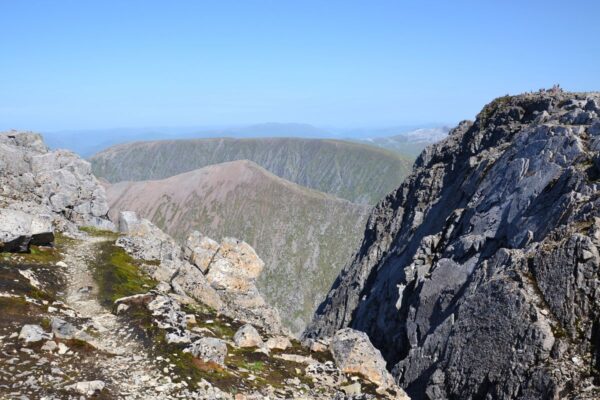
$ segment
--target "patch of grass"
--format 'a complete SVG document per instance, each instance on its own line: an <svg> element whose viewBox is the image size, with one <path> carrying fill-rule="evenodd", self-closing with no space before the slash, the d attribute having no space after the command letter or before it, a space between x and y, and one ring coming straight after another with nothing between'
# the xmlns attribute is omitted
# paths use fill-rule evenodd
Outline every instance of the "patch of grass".
<svg viewBox="0 0 600 400"><path fill-rule="evenodd" d="M100 302L104 305L108 307L112 306L116 300L122 297L145 293L157 284L155 280L143 274L140 270L140 261L135 260L130 256L121 248L117 246L112 241L108 241L101 244L98 255L93 266L94 273L94 277L98 283L99 289Z"/></svg>
<svg viewBox="0 0 600 400"><path fill-rule="evenodd" d="M96 237L105 237L110 238L115 240L119 237L119 233L107 230L104 230L89 226L85 226L83 227L79 227L79 230L86 233L91 236Z"/></svg>
<svg viewBox="0 0 600 400"><path fill-rule="evenodd" d="M55 234L54 246L43 246L31 245L29 253L2 253L1 257L4 262L14 265L27 264L46 266L54 266L55 264L63 259L62 254L67 251L77 240L70 238L59 232L60 233Z"/></svg>
<svg viewBox="0 0 600 400"><path fill-rule="evenodd" d="M3 258L7 262L13 264L29 264L53 266L62 259L60 253L56 247L39 246L31 245L29 253L23 253L5 254Z"/></svg>
<svg viewBox="0 0 600 400"><path fill-rule="evenodd" d="M74 338L72 339L64 340L63 342L71 349L76 351L80 353L84 353L88 354L96 351L96 348L89 343L84 340Z"/></svg>
<svg viewBox="0 0 600 400"><path fill-rule="evenodd" d="M0 334L6 334L7 329L12 332L15 326L21 326L25 324L41 324L40 317L44 310L43 308L27 302L23 297L0 297Z"/></svg>
<svg viewBox="0 0 600 400"><path fill-rule="evenodd" d="M243 362L242 367L248 370L254 374L257 374L264 370L265 365L264 364L264 363L260 361L255 361L257 362L253 362L247 363L249 362Z"/></svg>
<svg viewBox="0 0 600 400"><path fill-rule="evenodd" d="M51 322L49 318L47 317L43 317L40 323L40 325L44 330L49 331L51 328Z"/></svg>
<svg viewBox="0 0 600 400"><path fill-rule="evenodd" d="M243 324L243 323L234 320L223 315L217 315L215 311L207 307L198 305L183 305L182 310L187 314L193 314L196 319L196 326L200 328L206 328L213 332L217 337L225 339L232 339L235 333ZM207 323L206 321L212 321L211 323Z"/></svg>

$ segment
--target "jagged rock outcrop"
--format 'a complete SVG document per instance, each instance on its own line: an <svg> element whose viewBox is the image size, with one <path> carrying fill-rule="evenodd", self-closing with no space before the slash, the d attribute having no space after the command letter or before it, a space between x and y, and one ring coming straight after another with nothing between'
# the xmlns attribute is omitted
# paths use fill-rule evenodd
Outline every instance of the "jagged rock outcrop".
<svg viewBox="0 0 600 400"><path fill-rule="evenodd" d="M220 244L193 231L184 248L148 220L139 217L133 212L121 212L119 220L119 229L126 235L119 238L116 243L137 259L159 262L147 266L148 272L156 280L169 282L181 295L189 296L202 303L233 318L255 324L272 333L288 332L282 324L277 310L268 305L256 287L256 279L262 270L264 264L248 244L233 238L225 238Z"/></svg>
<svg viewBox="0 0 600 400"><path fill-rule="evenodd" d="M76 224L111 229L115 227L107 218L108 208L104 189L92 174L90 163L71 152L64 150L49 151L38 133L12 131L0 134L0 212L0 242L6 251L27 251L30 244L48 244L52 242L54 229L74 231Z"/></svg>
<svg viewBox="0 0 600 400"><path fill-rule="evenodd" d="M107 196L111 209L108 215L117 223L120 211L134 211L141 217L148 219L180 243L185 244L191 231L199 230L205 235L220 242L227 237L241 238L253 247L266 264L257 281L257 287L268 302L279 310L284 324L297 334L301 333L343 266L359 244L370 207L353 203L298 185L274 175L253 162L241 160L206 167L157 181L122 182L107 186ZM208 252L195 252L193 263L203 269L213 256L209 243L203 243L201 248L208 248Z"/></svg>
<svg viewBox="0 0 600 400"><path fill-rule="evenodd" d="M308 338L332 336L339 328L350 327L367 333L374 345L380 349L398 383L415 399L437 399L596 398L599 394L600 296L598 247L600 243L600 93L574 94L553 90L497 99L485 107L474 122L464 121L451 131L447 139L426 149L417 160L412 175L374 209L366 228L363 242L353 261L345 267L304 335Z"/></svg>

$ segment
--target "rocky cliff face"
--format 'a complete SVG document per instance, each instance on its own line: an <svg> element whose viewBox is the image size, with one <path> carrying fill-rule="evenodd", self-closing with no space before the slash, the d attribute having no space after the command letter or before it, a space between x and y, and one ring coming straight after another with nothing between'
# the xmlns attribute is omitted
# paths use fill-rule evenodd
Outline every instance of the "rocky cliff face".
<svg viewBox="0 0 600 400"><path fill-rule="evenodd" d="M107 219L108 207L104 189L91 173L91 164L73 153L65 150L49 151L39 134L13 131L0 134L0 209L6 210L2 220L5 225L9 222L7 218L8 213L21 221L33 217L33 227L22 229L23 233L50 231L54 227L64 230L73 230L76 224L104 228L113 228L112 223ZM25 228L20 221L21 228ZM3 242L10 238L5 237Z"/></svg>
<svg viewBox="0 0 600 400"><path fill-rule="evenodd" d="M325 337L346 326L364 331L382 352L397 381L414 398L440 399L595 398L599 395L600 343L600 286L599 282L600 210L600 93L576 94L550 91L499 98L485 107L474 122L464 121L451 131L447 139L426 149L417 160L411 176L375 208L369 219L362 244L353 261L345 267L305 333L305 337Z"/></svg>

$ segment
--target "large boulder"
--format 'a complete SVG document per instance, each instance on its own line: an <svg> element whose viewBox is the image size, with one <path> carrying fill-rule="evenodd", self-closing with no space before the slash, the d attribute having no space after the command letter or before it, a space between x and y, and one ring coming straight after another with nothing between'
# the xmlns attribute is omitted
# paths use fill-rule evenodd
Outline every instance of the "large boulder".
<svg viewBox="0 0 600 400"><path fill-rule="evenodd" d="M366 333L357 331L350 328L346 328L336 332L331 341L330 348L335 361L338 367L345 373L356 373L360 374L372 382L381 387L386 388L395 386L393 378L386 368L386 364L379 350L374 347L370 341Z"/></svg>
<svg viewBox="0 0 600 400"><path fill-rule="evenodd" d="M120 232L126 235L117 241L117 245L122 247L136 258L146 260L158 261L169 260L180 260L182 252L181 248L172 238L157 227L148 220L140 217L134 212L128 211L124 211L119 213L118 227Z"/></svg>
<svg viewBox="0 0 600 400"><path fill-rule="evenodd" d="M233 339L236 346L241 348L254 347L263 347L263 341L260 335L256 329L250 324L245 324L237 330L237 331L234 335Z"/></svg>
<svg viewBox="0 0 600 400"><path fill-rule="evenodd" d="M54 240L54 235L51 220L49 216L34 216L24 212L8 209L0 209L0 251L28 252L30 244L43 245L51 245Z"/></svg>
<svg viewBox="0 0 600 400"><path fill-rule="evenodd" d="M278 311L268 305L256 287L256 280L265 265L251 246L244 242L231 238L226 238L220 244L196 232L191 234L183 248L168 235L149 221L132 212L121 212L119 218L119 230L126 235L117 240L116 244L124 249L135 258L152 262L145 266L145 270L156 280L170 282L174 289L230 317L262 327L272 334L285 333Z"/></svg>
<svg viewBox="0 0 600 400"><path fill-rule="evenodd" d="M194 342L190 348L190 353L195 357L200 359L205 362L213 362L222 366L225 366L225 358L227 354L227 345L225 341L217 338L205 337Z"/></svg>
<svg viewBox="0 0 600 400"><path fill-rule="evenodd" d="M35 343L47 340L52 339L52 334L45 332L41 326L32 324L25 324L22 328L19 334L18 338L26 343Z"/></svg>
<svg viewBox="0 0 600 400"><path fill-rule="evenodd" d="M202 235L197 231L193 231L187 238L184 248L184 255L189 262L200 269L202 273L206 273L220 248L219 243L207 237Z"/></svg>
<svg viewBox="0 0 600 400"><path fill-rule="evenodd" d="M229 292L247 293L254 290L256 278L258 277L264 266L264 262L260 259L252 247L242 241L231 238L225 238L218 249L218 253L213 253L212 262L208 268L207 279L216 290L225 290Z"/></svg>

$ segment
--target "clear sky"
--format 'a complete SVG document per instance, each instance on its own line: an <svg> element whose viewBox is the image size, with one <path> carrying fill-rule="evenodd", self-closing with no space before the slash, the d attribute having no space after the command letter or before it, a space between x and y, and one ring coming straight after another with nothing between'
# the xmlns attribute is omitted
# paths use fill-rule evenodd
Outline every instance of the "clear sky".
<svg viewBox="0 0 600 400"><path fill-rule="evenodd" d="M301 0L257 1L246 0L184 1L64 1L0 0L0 129L12 128L46 130L155 126L197 126L276 122L302 122L322 126L357 127L440 122L451 123L475 116L483 104L498 96L537 89L559 83L569 91L600 90L600 0L404 1Z"/></svg>

